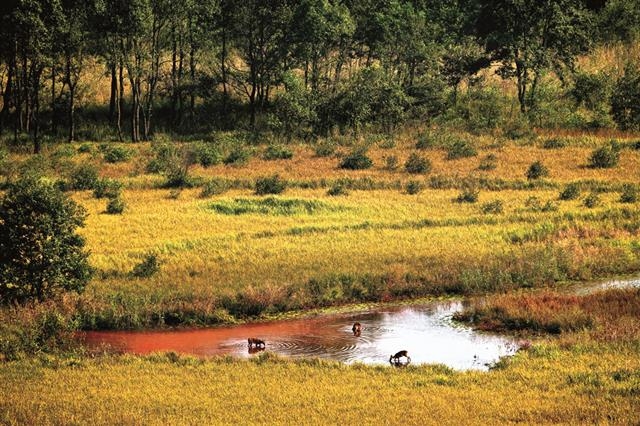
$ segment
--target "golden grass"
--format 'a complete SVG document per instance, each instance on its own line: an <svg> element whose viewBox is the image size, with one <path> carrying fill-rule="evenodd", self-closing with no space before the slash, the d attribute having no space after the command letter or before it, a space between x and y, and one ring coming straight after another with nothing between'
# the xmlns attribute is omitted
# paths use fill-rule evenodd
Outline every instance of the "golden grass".
<svg viewBox="0 0 640 426"><path fill-rule="evenodd" d="M640 359L637 345L596 347L588 344L573 350L543 343L519 354L503 368L488 373L474 372L456 373L445 367L427 366L396 369L385 367L346 366L327 362L288 362L264 356L252 361L231 361L225 358L205 361L168 354L143 358L130 356L94 359L62 359L52 357L0 364L3 385L0 389L0 421L9 424L217 424L403 424L411 425L438 424L569 424L612 423L631 424L637 421L640 408Z"/></svg>

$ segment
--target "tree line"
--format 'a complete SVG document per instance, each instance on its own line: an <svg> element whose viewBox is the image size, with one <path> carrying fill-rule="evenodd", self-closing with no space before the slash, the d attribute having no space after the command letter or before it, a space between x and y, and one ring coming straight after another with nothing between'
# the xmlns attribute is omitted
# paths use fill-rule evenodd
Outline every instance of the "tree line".
<svg viewBox="0 0 640 426"><path fill-rule="evenodd" d="M64 135L70 142L77 139L78 108L90 64L98 62L111 81L108 105L81 105L82 117L94 106L120 140L150 140L155 129L187 133L209 128L272 128L291 136L323 132L335 126L357 129L364 124L374 121L386 130L412 115L433 115L443 110L443 92L455 100L459 85L485 67L496 66L500 76L515 80L521 113L526 113L535 103L541 75L550 69L561 78L574 70L576 56L587 51L596 42L615 40L635 40L640 22L640 7L637 0L410 0L187 0L4 0L0 5L0 133L13 132L15 140L28 133L35 152L39 152L43 134Z"/></svg>

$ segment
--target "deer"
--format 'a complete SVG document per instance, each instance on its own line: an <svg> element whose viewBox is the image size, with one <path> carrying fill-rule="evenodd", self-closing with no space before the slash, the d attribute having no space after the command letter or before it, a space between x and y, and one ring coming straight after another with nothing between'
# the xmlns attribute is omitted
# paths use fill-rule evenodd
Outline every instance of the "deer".
<svg viewBox="0 0 640 426"><path fill-rule="evenodd" d="M360 323L359 322L355 322L353 325L352 329L354 336L360 336L362 327Z"/></svg>
<svg viewBox="0 0 640 426"><path fill-rule="evenodd" d="M406 363L405 365L410 363L411 359L408 355L408 354L407 350L401 350L395 354L390 356L389 361L392 365L396 365L397 366L402 365L400 359L402 357L406 358Z"/></svg>
<svg viewBox="0 0 640 426"><path fill-rule="evenodd" d="M261 348L259 347L264 348L266 347L265 341L257 338L250 338L252 337L248 338L248 345L250 349L252 347Z"/></svg>

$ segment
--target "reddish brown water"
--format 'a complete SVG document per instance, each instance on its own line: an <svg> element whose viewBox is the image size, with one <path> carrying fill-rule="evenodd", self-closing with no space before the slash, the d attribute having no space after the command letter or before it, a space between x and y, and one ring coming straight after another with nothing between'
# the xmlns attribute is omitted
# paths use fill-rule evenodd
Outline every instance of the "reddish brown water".
<svg viewBox="0 0 640 426"><path fill-rule="evenodd" d="M495 335L480 333L454 323L451 319L453 313L463 308L459 301L426 305L385 308L375 311L357 313L319 316L314 318L242 325L216 328L167 331L125 332L87 332L85 338L88 347L94 349L107 345L118 351L140 354L162 351L173 351L201 356L230 355L241 357L253 356L247 345L247 338L253 337L265 340L267 351L293 358L324 358L348 363L359 362L370 364L388 364L390 355L402 350L407 350L413 364L428 363L441 363L456 369L485 369L501 357L512 354L518 348L513 340ZM359 336L353 336L352 327L355 321L362 323L362 330Z"/></svg>

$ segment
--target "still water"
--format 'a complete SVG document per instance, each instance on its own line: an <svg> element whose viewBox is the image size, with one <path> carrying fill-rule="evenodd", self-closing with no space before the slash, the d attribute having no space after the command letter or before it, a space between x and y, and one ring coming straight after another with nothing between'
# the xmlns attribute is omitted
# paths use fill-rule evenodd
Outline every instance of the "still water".
<svg viewBox="0 0 640 426"><path fill-rule="evenodd" d="M94 350L107 347L117 351L140 354L163 351L173 351L201 356L230 355L238 357L254 356L259 350L249 348L246 341L250 337L266 341L266 350L289 358L323 358L349 363L358 362L369 364L388 364L390 356L401 350L407 350L413 364L432 363L444 364L457 370L486 370L502 357L514 354L518 347L517 341L509 337L476 331L452 320L453 313L463 310L462 302L448 301L418 305L383 307L371 311L347 314L334 314L302 319L249 324L203 329L183 329L168 331L122 332L86 332L84 338L87 346ZM640 278L583 285L566 290L578 294L585 294L608 288L640 287ZM362 324L361 333L356 337L351 328L356 321Z"/></svg>
<svg viewBox="0 0 640 426"><path fill-rule="evenodd" d="M160 351L173 351L201 356L230 355L241 357L253 356L256 352L248 349L247 338L252 337L265 340L267 351L292 358L323 358L349 363L358 362L369 364L389 364L389 356L401 350L407 350L413 364L430 363L444 364L458 370L476 369L485 370L501 357L513 354L519 348L513 338L478 332L452 321L452 315L463 308L461 302L438 302L424 305L385 307L374 311L346 314L323 315L311 318L202 329L165 331L127 332L87 332L85 336L87 346L93 350L106 345L117 351L141 354ZM362 324L361 333L356 337L351 328L356 321Z"/></svg>

